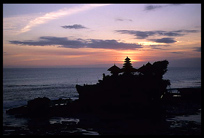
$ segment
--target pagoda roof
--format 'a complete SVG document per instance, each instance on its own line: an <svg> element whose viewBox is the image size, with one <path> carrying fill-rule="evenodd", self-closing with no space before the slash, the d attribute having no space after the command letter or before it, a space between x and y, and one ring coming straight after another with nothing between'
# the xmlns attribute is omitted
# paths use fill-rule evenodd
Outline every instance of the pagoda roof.
<svg viewBox="0 0 204 138"><path fill-rule="evenodd" d="M108 69L108 71L115 72L120 72L122 70L114 64L113 66Z"/></svg>

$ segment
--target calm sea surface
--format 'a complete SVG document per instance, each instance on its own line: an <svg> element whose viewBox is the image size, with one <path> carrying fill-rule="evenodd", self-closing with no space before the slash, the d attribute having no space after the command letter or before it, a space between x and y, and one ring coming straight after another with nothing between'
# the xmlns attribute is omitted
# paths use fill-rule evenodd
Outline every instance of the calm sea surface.
<svg viewBox="0 0 204 138"><path fill-rule="evenodd" d="M78 94L75 87L76 83L81 85L86 84L96 84L100 78L101 80L104 73L110 75L106 68L29 68L25 69L19 68L8 68L3 70L3 95L4 107L7 108L10 106L14 106L17 104L24 104L28 100L39 97L47 97L51 99L66 98L78 99ZM164 75L164 79L169 79L171 82L171 88L178 88L201 87L201 68L168 68L168 72Z"/></svg>
<svg viewBox="0 0 204 138"><path fill-rule="evenodd" d="M75 87L76 84L93 84L97 83L99 79L102 79L102 74L104 73L108 74L107 69L105 68L59 68L30 68L24 69L20 68L16 69L10 68L8 68L3 70L3 95L4 107L6 108L11 106L15 106L17 104L25 104L27 100L33 99L39 97L47 97L51 99L68 98L76 99L78 98L78 94Z"/></svg>
<svg viewBox="0 0 204 138"><path fill-rule="evenodd" d="M83 85L84 84L96 84L100 78L101 80L104 72L107 76L109 73L106 68L29 68L25 69L19 68L3 68L3 99L4 125L9 119L5 114L5 110L23 105L27 104L27 101L38 97L47 97L51 99L68 98L74 99L78 99L78 94L74 86L77 84ZM171 82L171 88L201 87L201 68L175 68L171 67L173 68L168 68L168 72L164 75L164 79L169 79Z"/></svg>

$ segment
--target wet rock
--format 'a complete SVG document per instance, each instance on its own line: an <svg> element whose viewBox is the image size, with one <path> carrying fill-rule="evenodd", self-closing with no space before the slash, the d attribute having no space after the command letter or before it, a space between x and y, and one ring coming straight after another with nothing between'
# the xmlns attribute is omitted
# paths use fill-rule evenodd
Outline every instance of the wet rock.
<svg viewBox="0 0 204 138"><path fill-rule="evenodd" d="M28 108L28 112L29 116L37 116L35 117L43 116L47 116L49 115L50 105L50 99L45 97L41 98L38 98L28 101L27 108Z"/></svg>

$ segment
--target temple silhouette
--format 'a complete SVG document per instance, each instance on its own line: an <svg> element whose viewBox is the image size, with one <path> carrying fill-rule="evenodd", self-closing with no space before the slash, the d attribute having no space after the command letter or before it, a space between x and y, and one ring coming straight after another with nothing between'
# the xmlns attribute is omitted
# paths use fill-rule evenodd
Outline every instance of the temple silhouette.
<svg viewBox="0 0 204 138"><path fill-rule="evenodd" d="M170 85L170 80L163 80L163 75L166 73L169 62L166 60L154 62L153 64L149 63L137 69L132 66L131 60L128 56L125 60L122 68L117 67L115 64L107 70L110 71L111 75L107 75L103 74L102 80L98 80L98 83L89 85L85 84L83 86L79 85L76 85L77 92L79 93L79 99L72 101L71 99L67 99L51 100L45 97L41 98L40 97L29 101L28 102L27 106L20 107L11 109L6 112L9 114L15 114L32 117L37 117L62 116L78 115L82 113L100 114L121 113L134 114L134 116L138 116L150 118L156 118L160 119L163 114L162 104L163 96L167 91L166 87Z"/></svg>
<svg viewBox="0 0 204 138"><path fill-rule="evenodd" d="M93 85L85 85L81 86L76 84L76 88L79 94L79 100L82 106L83 104L83 109L89 112L96 112L101 110L111 112L126 112L135 113L142 116L149 114L149 113L154 114L161 115L161 103L160 105L162 95L167 92L167 88L170 84L170 80L164 80L163 77L164 73L167 71L167 67L169 62L167 60L154 62L153 64L149 63L149 62L141 67L137 69L132 67L131 60L128 56L125 60L122 68L117 67L115 64L107 70L110 71L111 75L107 75L103 74L103 79L98 81L98 83Z"/></svg>

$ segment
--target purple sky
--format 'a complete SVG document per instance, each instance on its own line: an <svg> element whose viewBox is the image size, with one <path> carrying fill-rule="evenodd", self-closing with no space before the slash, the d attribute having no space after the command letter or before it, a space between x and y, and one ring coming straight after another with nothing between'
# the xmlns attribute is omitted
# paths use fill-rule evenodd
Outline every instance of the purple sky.
<svg viewBox="0 0 204 138"><path fill-rule="evenodd" d="M139 66L145 63L160 60L170 60L169 66L200 66L201 54L201 4L3 4L3 66L6 67L106 67L115 64L121 67L126 56L130 57L134 66Z"/></svg>

